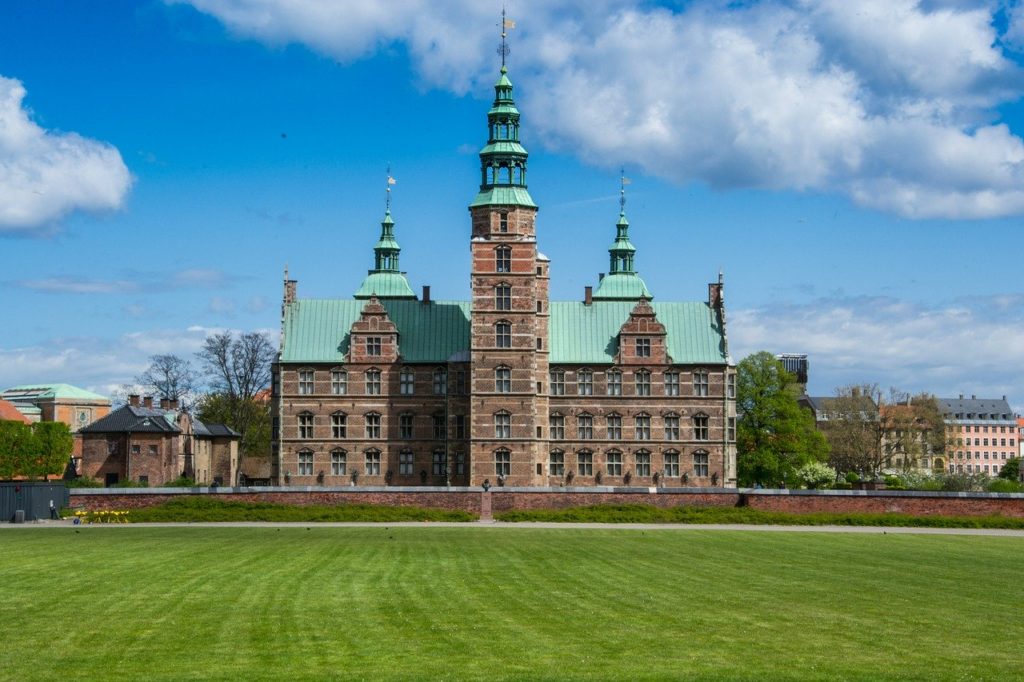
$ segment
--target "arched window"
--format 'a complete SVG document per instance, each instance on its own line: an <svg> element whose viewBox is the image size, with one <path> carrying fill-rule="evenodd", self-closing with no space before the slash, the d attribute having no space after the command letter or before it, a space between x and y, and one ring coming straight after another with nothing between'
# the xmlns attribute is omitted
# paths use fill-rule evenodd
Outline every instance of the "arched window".
<svg viewBox="0 0 1024 682"><path fill-rule="evenodd" d="M511 272L511 248L506 246L501 246L495 249L495 271L499 273L507 273Z"/></svg>
<svg viewBox="0 0 1024 682"><path fill-rule="evenodd" d="M499 348L511 348L511 340L512 336L511 327L511 323L507 321L499 321L495 326L495 346Z"/></svg>
<svg viewBox="0 0 1024 682"><path fill-rule="evenodd" d="M495 286L494 291L495 309L499 311L510 311L512 308L512 296L511 298L512 287L508 284L502 283Z"/></svg>
<svg viewBox="0 0 1024 682"><path fill-rule="evenodd" d="M495 369L495 391L501 393L511 393L511 368L504 366L502 366Z"/></svg>

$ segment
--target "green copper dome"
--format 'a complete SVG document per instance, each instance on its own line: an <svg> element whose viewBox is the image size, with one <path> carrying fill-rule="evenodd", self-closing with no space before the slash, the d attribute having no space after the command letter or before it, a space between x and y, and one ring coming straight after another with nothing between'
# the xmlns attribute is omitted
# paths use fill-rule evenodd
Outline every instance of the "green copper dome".
<svg viewBox="0 0 1024 682"><path fill-rule="evenodd" d="M526 177L528 152L519 142L519 124L520 114L514 103L512 95L513 85L507 75L506 67L502 66L500 76L495 85L495 99L487 115L489 132L487 143L480 152L481 168L481 189L469 207L487 206L491 205L536 207L527 189Z"/></svg>
<svg viewBox="0 0 1024 682"><path fill-rule="evenodd" d="M643 281L635 271L634 261L636 250L628 235L629 223L625 215L625 201L623 192L622 207L616 226L616 238L609 249L610 263L609 274L602 279L593 295L593 300L637 300L641 298L653 299Z"/></svg>
<svg viewBox="0 0 1024 682"><path fill-rule="evenodd" d="M390 298L415 299L415 295L410 287L404 274L399 269L400 246L394 236L394 222L388 209L381 224L381 235L374 249L375 255L375 267L368 274L353 297L360 299L367 299L375 295L380 299Z"/></svg>

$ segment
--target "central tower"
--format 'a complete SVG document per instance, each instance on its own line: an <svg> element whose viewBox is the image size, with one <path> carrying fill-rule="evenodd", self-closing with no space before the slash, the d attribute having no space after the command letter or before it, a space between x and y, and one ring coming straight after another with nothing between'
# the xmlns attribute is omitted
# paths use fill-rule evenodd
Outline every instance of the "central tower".
<svg viewBox="0 0 1024 682"><path fill-rule="evenodd" d="M533 485L545 482L547 405L546 390L548 371L549 262L537 250L535 223L537 208L527 189L527 151L520 143L520 115L513 100L513 87L503 63L496 85L494 102L488 113L488 141L481 151L481 183L479 192L469 207L472 221L471 248L471 365L472 369L471 440L471 485L489 479L492 484Z"/></svg>

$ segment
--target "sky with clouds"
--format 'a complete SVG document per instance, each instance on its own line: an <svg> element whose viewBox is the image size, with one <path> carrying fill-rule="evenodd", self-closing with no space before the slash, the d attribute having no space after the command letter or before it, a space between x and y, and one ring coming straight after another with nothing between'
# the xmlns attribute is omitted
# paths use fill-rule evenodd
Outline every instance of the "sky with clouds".
<svg viewBox="0 0 1024 682"><path fill-rule="evenodd" d="M618 0L510 0L510 71L523 121L541 248L553 261L552 297L575 300L605 267L616 216L619 167L632 179L627 207L639 269L657 299L700 299L721 268L725 274L731 348L736 359L759 349L810 354L812 393L827 394L846 382L866 382L945 394L1005 395L1024 412L1024 294L1019 267L1024 188L1024 8L1010 0L804 0L653 2ZM36 0L6 4L0 35L0 283L6 323L0 342L0 385L58 380L106 392L137 375L153 353L191 354L212 329L277 330L282 270L287 263L303 297L348 297L369 267L383 209L385 167L397 178L392 204L404 265L414 289L429 283L436 299L468 297L468 213L479 175L476 153L485 140L485 116L499 64L496 24L500 1L122 0L97 4Z"/></svg>

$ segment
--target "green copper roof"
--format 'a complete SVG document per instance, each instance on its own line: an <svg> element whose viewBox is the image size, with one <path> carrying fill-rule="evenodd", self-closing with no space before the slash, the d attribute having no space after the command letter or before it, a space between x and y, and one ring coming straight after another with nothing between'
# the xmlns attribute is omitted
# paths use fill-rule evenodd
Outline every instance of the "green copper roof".
<svg viewBox="0 0 1024 682"><path fill-rule="evenodd" d="M427 304L413 300L380 300L391 320L396 324L399 334L399 352L405 362L444 362L456 352L468 350L470 329L469 318L470 306L468 302L435 301ZM299 299L287 307L283 329L282 362L340 363L348 351L349 331L353 323L358 320L365 303L359 300L319 300Z"/></svg>
<svg viewBox="0 0 1024 682"><path fill-rule="evenodd" d="M550 307L550 363L611 364L618 350L618 331L636 304L632 301L596 301L588 306L580 302L551 302ZM715 313L705 302L668 302L651 304L659 320L666 328L668 352L674 362L681 364L702 363L717 364L727 362L724 346L724 338Z"/></svg>
<svg viewBox="0 0 1024 682"><path fill-rule="evenodd" d="M638 301L642 296L649 299L653 298L640 276L635 273L612 273L604 277L600 282L597 289L593 294L594 300L608 299Z"/></svg>
<svg viewBox="0 0 1024 682"><path fill-rule="evenodd" d="M596 301L589 306L579 302L552 302L550 306L550 363L611 364L618 350L617 334L635 305L635 301ZM400 352L405 362L444 362L457 352L470 350L470 302L435 301L428 304L407 300L381 300L390 318L398 327ZM282 362L340 363L348 349L350 327L360 316L364 302L357 300L300 300L286 307L282 353ZM652 303L658 319L667 328L669 353L676 364L726 363L723 334L714 311L704 302Z"/></svg>
<svg viewBox="0 0 1024 682"><path fill-rule="evenodd" d="M526 155L529 153L518 142L512 141L502 140L489 143L481 149L480 155L491 154L519 154Z"/></svg>
<svg viewBox="0 0 1024 682"><path fill-rule="evenodd" d="M0 399L12 400L19 399L23 400L44 399L91 400L109 402L109 398L68 384L60 383L56 384L33 384L17 386L7 389L0 394Z"/></svg>
<svg viewBox="0 0 1024 682"><path fill-rule="evenodd" d="M525 187L519 186L494 186L480 191L469 208L485 205L514 205L535 208L537 207Z"/></svg>
<svg viewBox="0 0 1024 682"><path fill-rule="evenodd" d="M382 271L370 271L355 294L356 299L369 299L373 294L382 299L389 298L408 298L415 299L415 295L403 273Z"/></svg>

